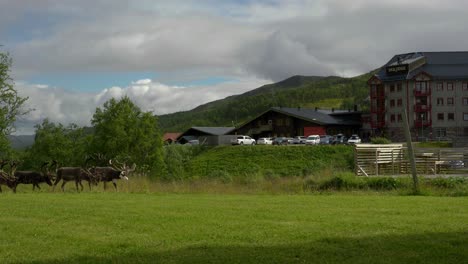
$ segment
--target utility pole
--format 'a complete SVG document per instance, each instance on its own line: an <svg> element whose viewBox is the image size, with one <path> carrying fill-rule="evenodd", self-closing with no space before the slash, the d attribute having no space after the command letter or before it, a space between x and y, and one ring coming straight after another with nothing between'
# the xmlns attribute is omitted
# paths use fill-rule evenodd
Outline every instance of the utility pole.
<svg viewBox="0 0 468 264"><path fill-rule="evenodd" d="M417 174L413 148L410 131L409 126L407 113L406 109L404 109L403 118L404 132L407 144L408 156L410 162L412 175L413 183L413 194L420 194L419 185Z"/></svg>

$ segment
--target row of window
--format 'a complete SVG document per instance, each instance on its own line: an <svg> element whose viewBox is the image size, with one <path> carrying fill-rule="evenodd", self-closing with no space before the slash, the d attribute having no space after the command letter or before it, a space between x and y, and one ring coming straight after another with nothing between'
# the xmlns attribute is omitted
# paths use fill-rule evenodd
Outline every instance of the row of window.
<svg viewBox="0 0 468 264"><path fill-rule="evenodd" d="M395 107L395 101L397 106L402 106L402 99L400 98L396 100L395 99L391 99L390 102L390 107Z"/></svg>
<svg viewBox="0 0 468 264"><path fill-rule="evenodd" d="M446 105L451 106L455 105L455 101L453 97L449 97L444 100L444 98L440 97L436 99L436 102L437 106L443 106L446 101ZM395 105L399 107L402 106L402 100L401 98L399 99L391 99L390 102L390 107L395 107ZM463 99L462 97L462 105L467 106L468 106L468 97L464 97ZM419 104L421 104L425 105L426 103L419 102Z"/></svg>
<svg viewBox="0 0 468 264"><path fill-rule="evenodd" d="M390 84L390 92L401 92L402 90L402 83L397 83L396 86L394 84Z"/></svg>
<svg viewBox="0 0 468 264"><path fill-rule="evenodd" d="M446 99L447 105L454 105L455 100L454 99L453 97L450 97ZM436 99L437 105L442 106L444 105L444 98L438 98ZM468 97L464 97L463 99L462 97L462 105L468 106Z"/></svg>
<svg viewBox="0 0 468 264"><path fill-rule="evenodd" d="M443 113L437 113L437 120L440 121L444 121L445 119L445 114ZM455 114L453 113L447 113L447 120L450 121L454 121L455 119ZM463 113L463 121L468 121L468 113Z"/></svg>
<svg viewBox="0 0 468 264"><path fill-rule="evenodd" d="M400 122L402 122L402 115L400 114L394 115L396 114L391 114L390 117L390 122L393 123L397 121ZM447 120L450 121L455 121L455 113L447 113ZM444 121L445 119L445 113L437 113L437 120L440 121ZM463 113L463 119L464 121L468 121L468 113Z"/></svg>
<svg viewBox="0 0 468 264"><path fill-rule="evenodd" d="M453 91L454 89L454 83L452 82L447 82L445 87L447 91ZM443 91L444 89L444 83L442 82L438 82L437 84L436 82L436 87L437 91ZM468 91L468 84L467 82L463 82L465 83L462 83L462 90L464 91Z"/></svg>
<svg viewBox="0 0 468 264"><path fill-rule="evenodd" d="M445 114L443 113L437 113L437 120L440 121L444 121L445 119ZM447 120L450 121L454 121L455 119L455 114L453 113L447 113Z"/></svg>
<svg viewBox="0 0 468 264"><path fill-rule="evenodd" d="M415 82L415 89L418 91L427 91L427 90L430 86L429 87L429 82L425 81L417 81L419 82ZM448 91L453 91L455 86L453 82L447 82L445 86L445 89ZM442 82L437 82L436 85L436 90L439 91L444 91L444 83ZM462 90L464 91L468 91L468 82L463 82L462 85ZM392 86L390 86L390 90L392 93Z"/></svg>

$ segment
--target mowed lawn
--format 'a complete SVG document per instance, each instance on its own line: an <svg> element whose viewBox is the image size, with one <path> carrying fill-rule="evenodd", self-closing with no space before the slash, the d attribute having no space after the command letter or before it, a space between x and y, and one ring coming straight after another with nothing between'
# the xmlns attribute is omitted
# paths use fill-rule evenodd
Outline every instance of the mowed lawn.
<svg viewBox="0 0 468 264"><path fill-rule="evenodd" d="M408 196L352 195L337 194L329 195L249 195L155 194L103 193L30 193L22 194L2 193L0 197L0 263L468 263L468 198Z"/></svg>

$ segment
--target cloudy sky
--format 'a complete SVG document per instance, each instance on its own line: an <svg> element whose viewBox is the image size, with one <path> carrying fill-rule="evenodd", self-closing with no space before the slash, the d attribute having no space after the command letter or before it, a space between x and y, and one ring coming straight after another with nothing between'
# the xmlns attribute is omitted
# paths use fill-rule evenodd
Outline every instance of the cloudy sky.
<svg viewBox="0 0 468 264"><path fill-rule="evenodd" d="M415 51L468 50L468 0L390 0L282 0L179 0L0 0L0 51L10 53L14 61L12 72L18 91L24 96L29 96L28 107L36 109L18 122L18 133L32 133L34 124L39 123L45 118L66 124L71 122L87 126L95 109L111 97L130 96L143 110L161 114L192 109L198 105L234 94L238 94L295 75L326 75L353 76L367 72L382 65L395 54Z"/></svg>

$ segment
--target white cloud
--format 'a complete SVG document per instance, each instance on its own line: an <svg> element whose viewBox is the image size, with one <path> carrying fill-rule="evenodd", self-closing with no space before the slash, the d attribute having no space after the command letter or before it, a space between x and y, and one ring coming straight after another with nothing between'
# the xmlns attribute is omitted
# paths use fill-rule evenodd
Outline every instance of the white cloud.
<svg viewBox="0 0 468 264"><path fill-rule="evenodd" d="M26 103L26 108L36 109L20 119L18 125L18 133L22 134L27 133L32 133L34 125L42 122L47 117L50 121L65 124L74 123L83 126L90 125L90 121L95 111L96 107L100 107L108 100L112 98L120 98L125 95L129 96L143 111L149 111L155 114L165 114L180 111L189 110L201 104L224 98L231 95L242 93L261 86L268 81L260 79L248 79L232 82L226 82L212 86L204 86L188 87L170 86L147 79L132 82L128 87L112 87L97 93L78 93L52 87L41 85L28 84L23 82L18 82L16 87L20 95L29 97Z"/></svg>
<svg viewBox="0 0 468 264"><path fill-rule="evenodd" d="M149 80L139 80L126 87L112 87L94 94L74 93L60 89L23 83L20 88L30 97L31 105L38 110L28 117L31 122L46 117L58 122L86 124L97 106L110 98L129 94L143 109L163 113L190 109L203 103L257 87L272 80L277 81L296 74L311 75L324 75L333 74L349 76L367 72L380 66L395 54L416 51L465 50L468 45L468 1L406 0L291 0L287 1L271 0L248 1L186 0L131 1L123 0L28 0L16 1L0 0L0 38L14 60L14 76L16 80L26 80L33 75L84 72L155 72L161 82L182 83L188 80L222 76L246 81L238 83L225 83L211 87L182 87L170 86ZM34 26L35 32L30 32L28 25Z"/></svg>

